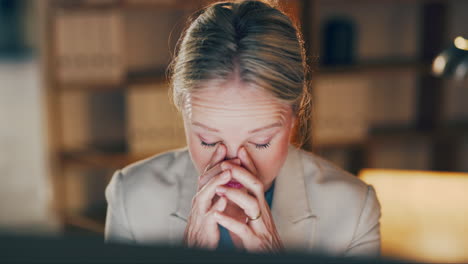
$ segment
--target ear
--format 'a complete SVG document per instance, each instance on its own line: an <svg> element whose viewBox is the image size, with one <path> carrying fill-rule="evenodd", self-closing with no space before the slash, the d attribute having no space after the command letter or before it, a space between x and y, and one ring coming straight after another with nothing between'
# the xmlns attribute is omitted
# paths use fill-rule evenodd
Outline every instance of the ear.
<svg viewBox="0 0 468 264"><path fill-rule="evenodd" d="M296 114L292 113L291 115L291 119L290 128L289 127L290 131L290 132L294 132L293 131L296 124L297 118Z"/></svg>
<svg viewBox="0 0 468 264"><path fill-rule="evenodd" d="M291 120L289 130L290 137L289 140L291 143L295 141L296 133L297 133L296 128L296 121L298 120L298 116L297 118L296 114L292 113L291 116Z"/></svg>
<svg viewBox="0 0 468 264"><path fill-rule="evenodd" d="M291 125L292 123L291 127L295 127L294 126L296 123L297 118L295 114L292 114L292 120Z"/></svg>

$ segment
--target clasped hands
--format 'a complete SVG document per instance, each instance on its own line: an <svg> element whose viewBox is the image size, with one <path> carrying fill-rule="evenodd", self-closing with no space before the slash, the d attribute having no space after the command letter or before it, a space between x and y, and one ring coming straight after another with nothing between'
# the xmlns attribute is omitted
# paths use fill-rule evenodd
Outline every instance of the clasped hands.
<svg viewBox="0 0 468 264"><path fill-rule="evenodd" d="M184 234L184 245L188 247L194 247L210 249L216 249L220 239L218 224L224 227L237 237L234 245L238 248L251 252L278 253L282 252L284 248L274 223L270 209L264 196L264 186L257 176L257 171L252 160L243 146L239 151L237 159L229 160L224 160L226 155L226 147L219 143L203 173L198 179L198 190L192 201L192 208ZM232 180L242 184L243 188L236 188L225 185Z"/></svg>

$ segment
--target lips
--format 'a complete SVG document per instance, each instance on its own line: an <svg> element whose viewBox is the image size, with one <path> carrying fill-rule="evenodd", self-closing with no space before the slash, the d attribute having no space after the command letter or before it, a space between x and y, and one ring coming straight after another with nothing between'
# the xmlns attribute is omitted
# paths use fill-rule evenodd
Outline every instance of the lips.
<svg viewBox="0 0 468 264"><path fill-rule="evenodd" d="M226 185L225 183L225 186L233 188L239 189L243 188L243 185L240 183L234 180L229 181Z"/></svg>

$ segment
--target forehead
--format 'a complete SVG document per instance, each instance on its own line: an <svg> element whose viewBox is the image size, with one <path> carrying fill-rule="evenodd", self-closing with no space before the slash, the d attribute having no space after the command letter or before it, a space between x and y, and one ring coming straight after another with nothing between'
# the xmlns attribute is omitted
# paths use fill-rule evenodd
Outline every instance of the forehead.
<svg viewBox="0 0 468 264"><path fill-rule="evenodd" d="M218 84L216 82L208 83L200 89L188 95L185 104L186 117L193 122L200 122L212 126L230 127L242 125L242 127L253 128L260 125L277 121L285 122L290 112L290 106L275 98L272 94L267 91L233 81L229 82Z"/></svg>

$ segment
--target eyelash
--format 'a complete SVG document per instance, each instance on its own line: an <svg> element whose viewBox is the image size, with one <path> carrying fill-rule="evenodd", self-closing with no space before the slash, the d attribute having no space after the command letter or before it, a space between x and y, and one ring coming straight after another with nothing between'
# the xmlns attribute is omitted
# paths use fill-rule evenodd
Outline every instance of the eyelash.
<svg viewBox="0 0 468 264"><path fill-rule="evenodd" d="M255 147L258 149L265 149L269 147L270 147L270 142L269 142L265 144L255 144ZM201 145L206 148L209 148L213 147L218 143L207 143L203 141L201 141Z"/></svg>

